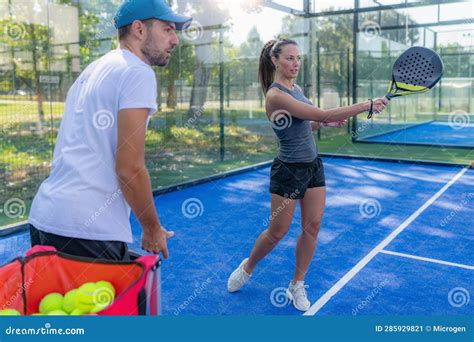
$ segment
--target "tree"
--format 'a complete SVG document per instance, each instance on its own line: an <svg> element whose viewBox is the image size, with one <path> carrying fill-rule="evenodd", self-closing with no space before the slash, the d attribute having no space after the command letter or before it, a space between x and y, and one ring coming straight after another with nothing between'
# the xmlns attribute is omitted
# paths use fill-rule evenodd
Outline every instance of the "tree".
<svg viewBox="0 0 474 342"><path fill-rule="evenodd" d="M353 49L353 14L326 16L310 19L312 29L309 33L310 39L308 49L312 54L305 57L311 57L311 73L313 77L313 84L315 84L316 67L316 45L319 41L320 51L320 62L321 82L334 85L341 97L344 91L344 86L347 82L347 59L341 60L341 52L345 56L346 51ZM367 40L380 39L380 49L377 53L378 57L374 57L370 51L359 50L357 63L360 75L370 75L371 78L378 79L386 77L384 67L374 68L374 64L384 66L384 62L390 59L390 53L386 41L393 41L410 46L419 40L419 34L417 28L411 28L407 30L406 40L402 30L380 30L383 23L396 23L401 24L405 22L405 17L395 10L388 10L378 13L366 13L360 14L359 21L361 30L360 35L367 34ZM290 38L301 37L304 32L304 19L293 16L286 16L283 20L280 36ZM408 24L415 22L408 17ZM327 10L334 10L333 7ZM353 63L351 54L351 63Z"/></svg>
<svg viewBox="0 0 474 342"><path fill-rule="evenodd" d="M256 27L257 26L253 26L248 33L246 41L241 44L239 50L239 57L254 58L258 57L261 50L264 44Z"/></svg>
<svg viewBox="0 0 474 342"><path fill-rule="evenodd" d="M55 0L60 4L77 7L79 15L79 34L80 52L80 56L81 66L85 66L98 57L100 57L93 53L99 48L103 39L108 39L115 36L115 28L113 24L113 17L117 9L116 4L110 0L104 0L100 1L96 0L90 0L86 2L75 0ZM101 18L105 24L100 28Z"/></svg>
<svg viewBox="0 0 474 342"><path fill-rule="evenodd" d="M45 118L43 106L43 95L40 80L40 75L41 71L47 70L48 60L49 34L48 27L32 23L21 23L16 21L11 15L0 21L0 31L8 34L0 36L0 42L11 48L13 52L12 62L15 66L17 77L21 79L33 89L37 102L37 111L38 115L37 128L38 134L42 135L45 122ZM17 51L23 54L28 53L31 57L26 60L14 57Z"/></svg>
<svg viewBox="0 0 474 342"><path fill-rule="evenodd" d="M450 42L446 44L441 44L438 46L438 50L442 59L444 63L444 77L472 77L473 72L474 56L471 52L472 49L469 47L465 47L456 42Z"/></svg>
<svg viewBox="0 0 474 342"><path fill-rule="evenodd" d="M224 26L230 16L226 8L218 5L212 0L204 0L197 2L190 3L185 0L177 0L178 11L182 13L192 13L193 18L193 22L191 26L192 32L185 32L184 37L195 46L195 61L189 110L188 115L190 118L201 112L207 98L207 89L211 73L212 65L211 54L213 40L215 40L214 33Z"/></svg>
<svg viewBox="0 0 474 342"><path fill-rule="evenodd" d="M176 108L177 98L176 80L184 81L190 79L191 79L193 71L193 60L194 56L193 51L193 47L186 41L179 45L177 49L172 56L168 65L164 70L164 75L167 82L167 97L166 104L168 108Z"/></svg>

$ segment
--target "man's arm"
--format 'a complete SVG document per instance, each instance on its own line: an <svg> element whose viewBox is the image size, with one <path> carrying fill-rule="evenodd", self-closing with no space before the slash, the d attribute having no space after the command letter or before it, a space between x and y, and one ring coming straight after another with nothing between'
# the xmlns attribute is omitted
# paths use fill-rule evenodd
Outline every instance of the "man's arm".
<svg viewBox="0 0 474 342"><path fill-rule="evenodd" d="M119 112L118 119L118 137L116 155L116 165L115 169L119 181L120 187L127 201L143 228L142 243L142 248L150 252L157 253L162 252L165 259L168 258L167 242L167 238L172 237L175 233L166 231L161 225L154 203L149 174L145 165L145 148L146 126L148 118L149 109L124 109Z"/></svg>

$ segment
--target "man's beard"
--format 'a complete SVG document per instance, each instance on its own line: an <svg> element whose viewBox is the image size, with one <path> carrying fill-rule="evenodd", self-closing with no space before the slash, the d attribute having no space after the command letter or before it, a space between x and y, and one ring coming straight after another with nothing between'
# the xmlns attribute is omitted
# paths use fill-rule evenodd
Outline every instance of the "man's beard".
<svg viewBox="0 0 474 342"><path fill-rule="evenodd" d="M163 52L151 48L152 45L153 47L153 38L150 36L148 36L145 41L143 46L140 50L150 63L150 65L155 66L162 67L167 65L168 64L168 60Z"/></svg>

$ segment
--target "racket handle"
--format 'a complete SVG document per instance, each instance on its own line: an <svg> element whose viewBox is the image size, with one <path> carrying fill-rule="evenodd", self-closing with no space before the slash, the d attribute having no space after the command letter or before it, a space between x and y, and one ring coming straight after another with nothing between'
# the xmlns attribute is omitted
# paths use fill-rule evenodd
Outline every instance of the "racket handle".
<svg viewBox="0 0 474 342"><path fill-rule="evenodd" d="M373 116L373 112L372 110L373 100L371 99L368 100L372 101L368 116L367 115L367 119L371 119ZM390 101L392 97L390 93L388 93L384 96Z"/></svg>

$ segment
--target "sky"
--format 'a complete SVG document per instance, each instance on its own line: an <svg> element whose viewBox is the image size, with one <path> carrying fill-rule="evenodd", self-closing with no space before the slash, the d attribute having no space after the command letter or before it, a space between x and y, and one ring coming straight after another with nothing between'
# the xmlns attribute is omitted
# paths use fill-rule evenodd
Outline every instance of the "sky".
<svg viewBox="0 0 474 342"><path fill-rule="evenodd" d="M255 25L263 41L270 40L281 31L281 20L287 14L273 9L265 8L259 13L250 14L241 8L242 3L250 0L233 0L231 1L225 1L225 6L229 7L232 18L233 25L230 37L234 44L239 45L246 40L249 30ZM463 3L446 4L441 6L441 20L466 19L471 18L470 24L462 25L440 27L434 28L437 31L448 31L443 34L439 34L438 38L440 43L445 43L453 40L459 42L462 46L474 45L474 9L474 0ZM425 23L435 21L437 14L437 6L424 6L407 10L410 16L420 23ZM315 0L318 5L318 9L325 9L332 5L341 8L352 8L353 0ZM301 10L302 6L303 0L279 0L275 2L297 9ZM399 0L379 0L380 3L387 4L399 3ZM361 0L361 5L366 6L370 4L369 0ZM406 9L399 9L399 13L405 13ZM461 33L452 32L457 30Z"/></svg>
<svg viewBox="0 0 474 342"><path fill-rule="evenodd" d="M233 24L230 35L231 40L235 45L239 45L247 39L248 33L253 26L256 26L262 40L265 42L271 39L280 32L282 19L288 14L273 9L265 8L259 13L249 13L243 10L241 7L240 1L229 1L227 6L232 16L232 20Z"/></svg>
<svg viewBox="0 0 474 342"><path fill-rule="evenodd" d="M287 14L283 12L265 7L258 13L249 13L242 8L243 4L259 1L260 0L216 0L217 6L224 6L229 9L232 19L232 28L230 34L230 38L233 43L238 46L247 39L249 30L254 26L256 26L262 40L267 41L275 37L281 30L281 26L282 20ZM433 28L437 31L448 31L437 36L441 44L451 41L455 41L459 43L463 46L474 46L474 0L470 0L463 3L459 3L445 4L441 5L441 20L466 19L471 18L470 24L458 26L449 26ZM420 23L433 22L437 15L437 6L424 6L419 8L403 9L396 10L402 13L409 12L410 16ZM327 9L332 6L339 9L347 9L352 8L354 0L312 0L316 5L316 11L323 9ZM23 0L12 0L20 7L21 4L27 6L29 10L44 6L47 0L30 0L23 2ZM303 9L303 0L274 0L274 2L299 10ZM52 15L51 17L60 22L56 26L59 28L70 27L62 24L61 19L68 20L68 15ZM380 3L388 5L402 2L399 0L376 0ZM373 5L373 0L359 0L362 7ZM6 4L6 0L0 0L0 17L2 16L1 12L8 13L1 5ZM464 30L461 32L456 32L456 30ZM113 30L113 26L108 28ZM467 27L470 31L466 31Z"/></svg>

